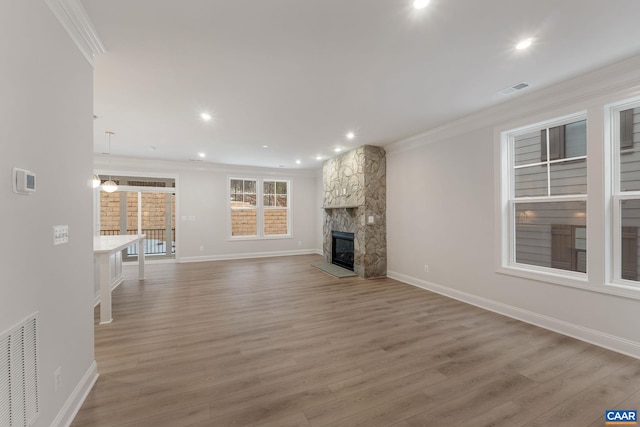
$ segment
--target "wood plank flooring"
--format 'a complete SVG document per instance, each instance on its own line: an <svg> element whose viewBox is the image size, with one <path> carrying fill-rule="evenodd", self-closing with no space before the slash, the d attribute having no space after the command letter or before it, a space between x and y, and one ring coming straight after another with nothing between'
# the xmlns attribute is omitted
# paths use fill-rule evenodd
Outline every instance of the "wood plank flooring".
<svg viewBox="0 0 640 427"><path fill-rule="evenodd" d="M113 293L113 324L98 326L99 313L96 308L96 356L100 377L71 426L174 426L279 426L512 426L604 426L604 409L640 409L640 361L388 279L334 278L310 265L322 261L318 255L303 256L185 264L147 265L147 281L137 282L135 269L125 269L125 282Z"/></svg>

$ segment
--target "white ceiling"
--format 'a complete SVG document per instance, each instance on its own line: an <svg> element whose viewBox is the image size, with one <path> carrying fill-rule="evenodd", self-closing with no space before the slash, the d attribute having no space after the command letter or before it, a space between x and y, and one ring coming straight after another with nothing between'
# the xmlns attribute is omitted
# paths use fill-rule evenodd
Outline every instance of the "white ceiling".
<svg viewBox="0 0 640 427"><path fill-rule="evenodd" d="M337 145L346 149L364 144L383 145L398 141L511 98L496 92L525 80L533 86L512 96L518 96L640 53L640 0L432 0L427 9L413 10L410 0L81 0L108 52L95 59L95 153L108 152L106 130L114 131L111 150L114 155L161 159L185 160L197 158L198 151L206 153L205 162L267 167L320 168L316 155L331 157ZM527 51L516 51L513 46L524 37L535 37L535 44ZM199 118L201 112L210 112L215 118L206 124ZM352 142L344 137L351 129L358 135Z"/></svg>

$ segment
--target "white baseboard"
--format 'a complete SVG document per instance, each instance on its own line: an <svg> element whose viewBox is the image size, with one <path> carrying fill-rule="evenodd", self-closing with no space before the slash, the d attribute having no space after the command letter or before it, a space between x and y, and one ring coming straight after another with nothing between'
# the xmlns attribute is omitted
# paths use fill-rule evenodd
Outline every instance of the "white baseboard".
<svg viewBox="0 0 640 427"><path fill-rule="evenodd" d="M214 261L231 260L274 257L318 254L318 250L314 249L304 249L302 250L283 251L261 252L252 253L230 254L209 256L189 257L181 257L178 262L182 263L199 262Z"/></svg>
<svg viewBox="0 0 640 427"><path fill-rule="evenodd" d="M75 388L54 420L51 425L53 427L69 427L89 394L98 378L97 365L94 360L90 367Z"/></svg>
<svg viewBox="0 0 640 427"><path fill-rule="evenodd" d="M474 295L396 272L388 271L387 277L430 291L503 315L577 339L617 352L640 359L640 343L564 321Z"/></svg>

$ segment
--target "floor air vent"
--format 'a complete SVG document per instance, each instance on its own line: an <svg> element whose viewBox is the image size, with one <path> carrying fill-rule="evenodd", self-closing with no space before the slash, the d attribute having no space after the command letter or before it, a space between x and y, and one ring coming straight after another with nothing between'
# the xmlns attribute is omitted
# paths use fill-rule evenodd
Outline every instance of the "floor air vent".
<svg viewBox="0 0 640 427"><path fill-rule="evenodd" d="M34 422L39 412L38 387L37 340L37 315L33 315L21 324L8 332L0 335L0 426L17 427L28 427Z"/></svg>

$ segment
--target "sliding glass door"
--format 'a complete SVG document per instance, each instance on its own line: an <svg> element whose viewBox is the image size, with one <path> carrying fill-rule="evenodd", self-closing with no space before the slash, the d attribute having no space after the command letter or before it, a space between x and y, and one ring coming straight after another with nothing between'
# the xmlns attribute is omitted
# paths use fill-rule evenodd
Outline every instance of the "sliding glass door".
<svg viewBox="0 0 640 427"><path fill-rule="evenodd" d="M149 178L138 178L112 177L119 180L118 191L111 193L101 191L100 204L100 235L146 234L146 238L144 246L145 256L160 258L175 258L175 190L172 179L168 182L162 182L163 186ZM123 261L136 260L139 249L137 243L123 251ZM157 186L141 185L152 183Z"/></svg>

